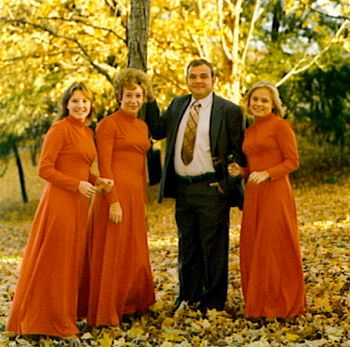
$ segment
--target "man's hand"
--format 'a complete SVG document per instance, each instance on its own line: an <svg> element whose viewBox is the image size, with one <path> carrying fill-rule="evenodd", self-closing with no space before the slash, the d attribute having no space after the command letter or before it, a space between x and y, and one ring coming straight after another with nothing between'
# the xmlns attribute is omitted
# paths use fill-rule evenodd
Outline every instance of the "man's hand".
<svg viewBox="0 0 350 347"><path fill-rule="evenodd" d="M240 165L235 162L233 163L231 163L228 167L228 171L231 176L235 177L239 176L243 176L244 174L243 170L240 166Z"/></svg>
<svg viewBox="0 0 350 347"><path fill-rule="evenodd" d="M211 182L213 183L209 183L209 186L213 187L217 187L218 191L222 194L224 194L224 192L219 183L220 182Z"/></svg>

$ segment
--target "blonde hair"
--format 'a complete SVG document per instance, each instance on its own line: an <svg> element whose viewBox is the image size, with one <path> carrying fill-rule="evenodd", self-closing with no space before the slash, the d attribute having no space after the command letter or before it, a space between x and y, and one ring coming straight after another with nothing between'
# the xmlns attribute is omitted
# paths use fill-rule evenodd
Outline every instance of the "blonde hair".
<svg viewBox="0 0 350 347"><path fill-rule="evenodd" d="M115 90L118 103L122 99L124 87L135 87L133 86L138 85L142 88L145 100L150 101L154 99L150 81L146 73L140 70L132 68L128 68L123 70L115 77L114 82Z"/></svg>
<svg viewBox="0 0 350 347"><path fill-rule="evenodd" d="M261 81L256 83L255 83L248 92L245 97L245 108L247 113L249 114L249 109L251 96L253 92L257 89L261 88L265 88L269 90L271 94L273 106L272 111L275 114L281 117L283 117L285 113L284 107L283 107L278 90L276 86L270 82L266 81Z"/></svg>

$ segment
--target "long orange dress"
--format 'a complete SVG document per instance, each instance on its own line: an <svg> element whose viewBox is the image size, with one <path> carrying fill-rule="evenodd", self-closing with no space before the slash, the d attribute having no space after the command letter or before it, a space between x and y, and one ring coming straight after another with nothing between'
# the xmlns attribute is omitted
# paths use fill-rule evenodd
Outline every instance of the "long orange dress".
<svg viewBox="0 0 350 347"><path fill-rule="evenodd" d="M25 251L7 325L7 330L19 334L40 334L64 337L75 335L78 331L76 324L78 317L87 313L87 303L81 302L80 311L78 301L85 300L77 293L84 292L88 284L83 282L83 270L86 253L87 227L89 204L89 200L78 191L79 181L84 180L94 183L97 178L90 173L90 168L96 157L96 150L93 138L93 132L83 124L69 116L52 125L45 137L40 162L39 175L47 181L46 185L34 218Z"/></svg>
<svg viewBox="0 0 350 347"><path fill-rule="evenodd" d="M248 164L246 173L267 170L270 175L270 180L257 184L247 182L246 187L240 241L240 259L242 288L245 301L245 315L249 317L294 317L304 312L305 296L303 273L298 233L296 209L294 197L288 174L298 167L298 155L295 137L290 125L287 121L273 114L262 117L255 117L255 124L247 129L243 145L243 150L247 157Z"/></svg>
<svg viewBox="0 0 350 347"><path fill-rule="evenodd" d="M90 279L88 323L95 325L119 325L123 314L132 313L144 310L155 302L155 296L149 256L145 215L146 191L145 155L150 147L147 125L141 120L120 110L101 121L96 130L96 137L98 152L99 169L101 176L115 180L111 193L97 193L92 206L90 227L91 237L89 244ZM123 214L121 223L116 224L109 220L109 204L120 201Z"/></svg>

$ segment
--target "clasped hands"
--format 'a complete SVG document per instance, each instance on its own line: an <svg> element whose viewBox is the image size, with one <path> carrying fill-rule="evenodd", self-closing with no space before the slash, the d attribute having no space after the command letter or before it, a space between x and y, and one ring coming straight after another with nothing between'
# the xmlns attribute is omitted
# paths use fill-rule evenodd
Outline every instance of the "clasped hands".
<svg viewBox="0 0 350 347"><path fill-rule="evenodd" d="M270 174L266 171L254 171L249 174L248 178L248 182L258 184L266 181L270 178ZM240 165L234 162L235 163L231 163L228 167L228 171L230 175L235 177L240 176L244 176L244 172L242 168Z"/></svg>
<svg viewBox="0 0 350 347"><path fill-rule="evenodd" d="M110 192L114 184L114 180L98 177L96 180L95 185L87 181L80 181L78 189L80 193L89 198L91 198L97 191L101 191L103 190L107 192Z"/></svg>

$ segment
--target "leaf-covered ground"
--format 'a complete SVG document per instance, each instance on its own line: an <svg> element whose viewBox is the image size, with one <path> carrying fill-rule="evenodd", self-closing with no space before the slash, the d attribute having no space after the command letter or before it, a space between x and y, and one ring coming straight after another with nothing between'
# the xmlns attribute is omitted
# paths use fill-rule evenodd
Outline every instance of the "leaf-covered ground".
<svg viewBox="0 0 350 347"><path fill-rule="evenodd" d="M239 276L238 245L240 213L232 209L230 236L231 234L230 257L230 284L226 312L209 311L208 317L204 318L199 314L184 307L174 315L170 313L178 290L177 273L177 237L173 214L174 210L173 202L169 200L161 204L156 203L156 187L150 188L149 229L149 242L157 299L157 303L144 315L118 327L106 328L89 328L81 321L81 346L160 346L164 347L183 346L248 346L252 347L283 346L306 347L333 346L350 347L350 301L349 256L350 216L350 179L343 176L329 184L303 185L295 189L298 208L300 230L307 291L307 312L293 321L250 322L242 316L243 306ZM33 212L37 201L24 205L20 201L20 194L18 190L16 172L11 171L0 181L0 346L65 346L63 342L47 338L13 336L4 332L5 323L14 289L19 264ZM41 191L42 182L36 178L35 169L29 176L29 196L35 200Z"/></svg>

